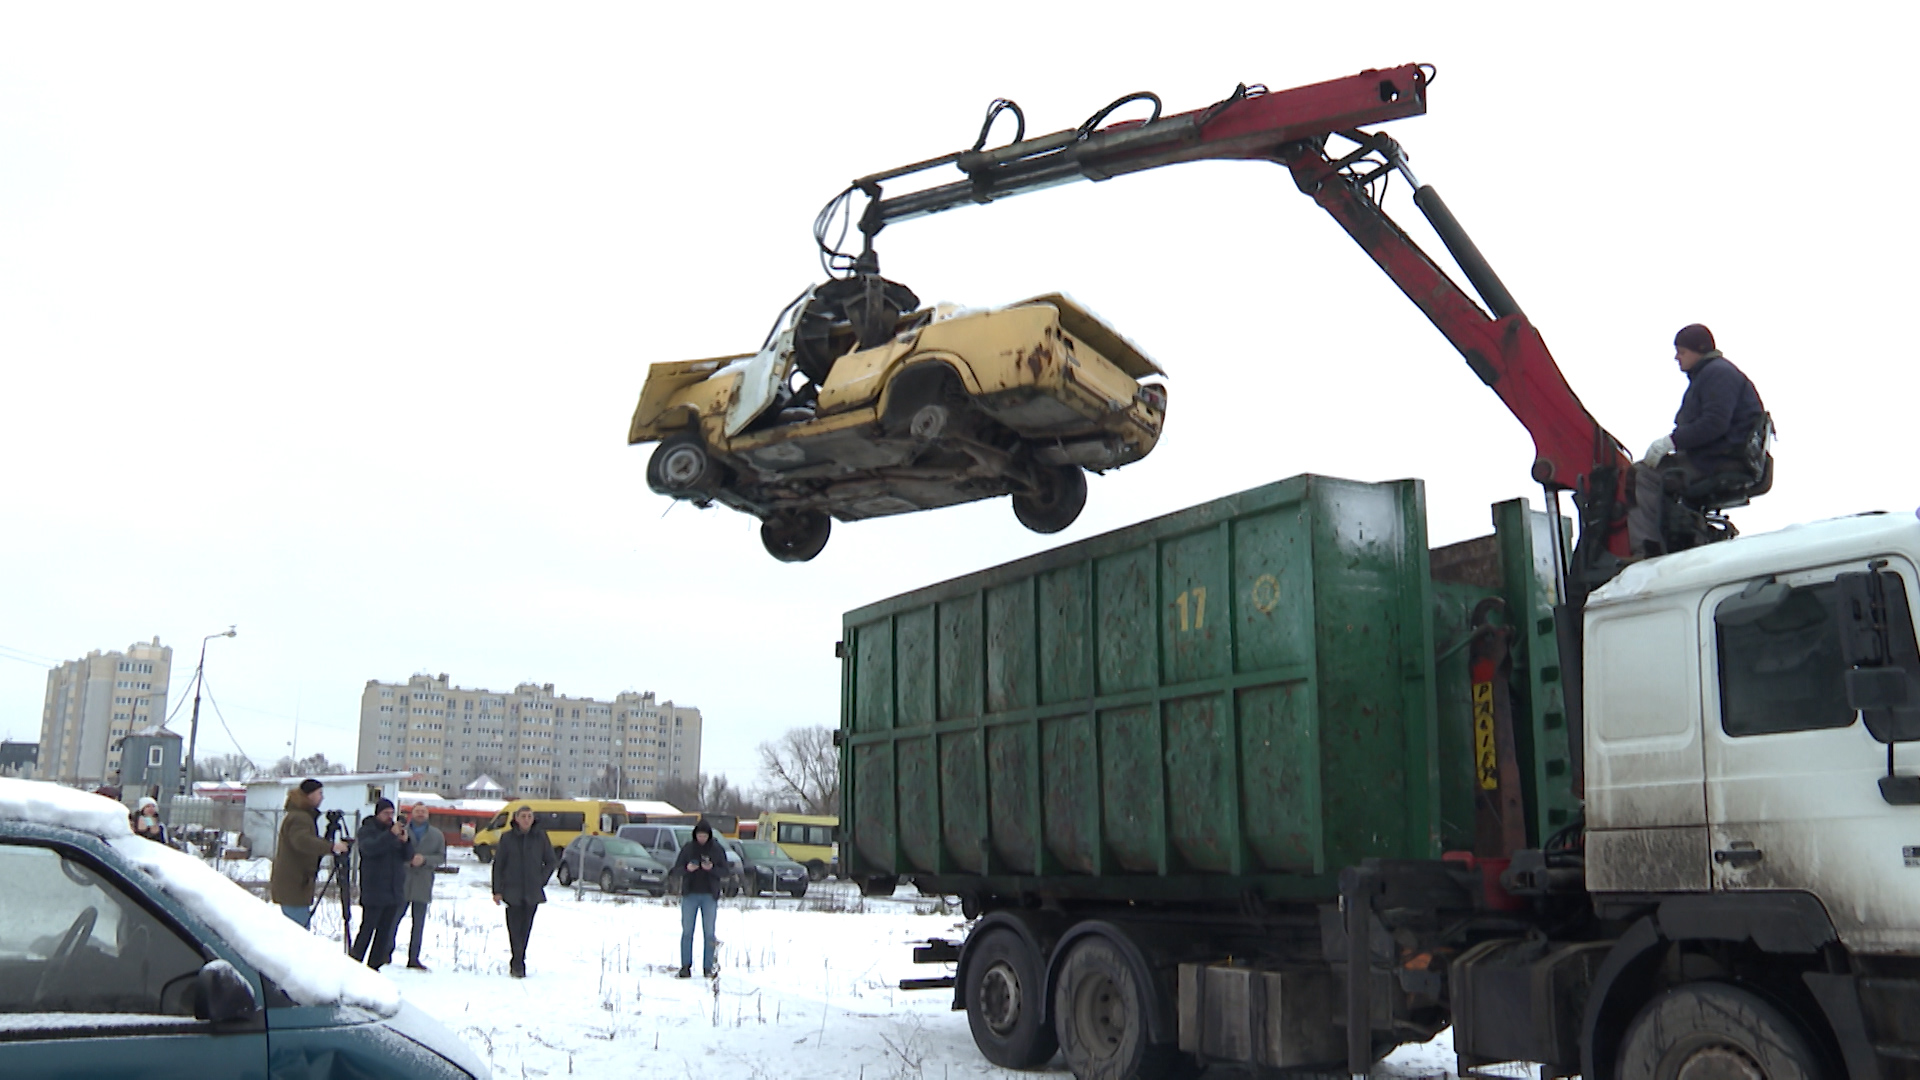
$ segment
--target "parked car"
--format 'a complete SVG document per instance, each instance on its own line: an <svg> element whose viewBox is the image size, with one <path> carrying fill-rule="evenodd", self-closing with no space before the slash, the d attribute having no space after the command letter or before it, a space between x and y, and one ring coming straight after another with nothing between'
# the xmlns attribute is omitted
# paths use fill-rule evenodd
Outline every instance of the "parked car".
<svg viewBox="0 0 1920 1080"><path fill-rule="evenodd" d="M641 890L658 897L665 894L669 866L638 842L622 838L582 835L573 840L562 853L556 875L561 886L567 886L578 880L595 882L603 892L611 894L631 890Z"/></svg>
<svg viewBox="0 0 1920 1080"><path fill-rule="evenodd" d="M473 1079L490 1077L488 1067L452 1032L401 999L394 983L345 957L339 943L308 933L202 861L132 834L124 806L102 797L40 782L0 779L0 1029L0 1077L131 1076L162 1079L306 1077L327 1061L362 1077Z"/></svg>
<svg viewBox="0 0 1920 1080"><path fill-rule="evenodd" d="M771 841L729 839L722 842L742 860L744 875L744 891L752 897L775 891L786 892L797 898L805 895L810 879L808 868L790 857Z"/></svg>
<svg viewBox="0 0 1920 1080"><path fill-rule="evenodd" d="M621 838L631 840L643 846L668 869L667 891L677 895L681 892L681 878L685 870L677 865L678 851L692 839L693 825L628 824L620 827L618 834ZM722 895L728 897L738 896L745 885L743 869L736 854L730 851L728 864L721 872Z"/></svg>
<svg viewBox="0 0 1920 1080"><path fill-rule="evenodd" d="M1055 533L1075 521L1087 497L1085 473L1124 466L1145 457L1157 443L1165 420L1166 388L1141 381L1164 372L1113 328L1063 295L1052 294L989 311L945 305L913 311L918 299L901 290L907 313L858 330L821 303L823 286L759 353L651 366L630 424L629 444L657 442L646 473L652 491L703 506L716 502L760 518L763 544L778 560L806 561L824 549L833 519L847 522L1010 495L1017 520L1035 532Z"/></svg>

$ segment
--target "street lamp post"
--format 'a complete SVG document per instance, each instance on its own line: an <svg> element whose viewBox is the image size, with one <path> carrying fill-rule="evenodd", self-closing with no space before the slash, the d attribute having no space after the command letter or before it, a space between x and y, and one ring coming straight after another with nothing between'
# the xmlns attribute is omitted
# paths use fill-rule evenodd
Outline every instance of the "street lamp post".
<svg viewBox="0 0 1920 1080"><path fill-rule="evenodd" d="M198 719L199 714L206 648L208 642L215 638L224 637L231 638L237 636L237 629L231 625L227 631L206 636L203 641L195 677L195 692L190 720L190 730L186 769L185 795L192 796L195 779Z"/></svg>

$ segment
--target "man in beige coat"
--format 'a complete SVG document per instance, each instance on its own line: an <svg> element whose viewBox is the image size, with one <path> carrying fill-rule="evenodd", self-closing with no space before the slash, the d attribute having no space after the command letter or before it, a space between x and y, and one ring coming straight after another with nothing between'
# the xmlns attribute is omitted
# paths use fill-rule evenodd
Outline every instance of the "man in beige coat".
<svg viewBox="0 0 1920 1080"><path fill-rule="evenodd" d="M323 784L309 777L288 792L271 867L269 897L288 918L304 928L310 927L319 860L329 854L344 854L349 848L344 841L329 842L318 831L319 807L324 797Z"/></svg>

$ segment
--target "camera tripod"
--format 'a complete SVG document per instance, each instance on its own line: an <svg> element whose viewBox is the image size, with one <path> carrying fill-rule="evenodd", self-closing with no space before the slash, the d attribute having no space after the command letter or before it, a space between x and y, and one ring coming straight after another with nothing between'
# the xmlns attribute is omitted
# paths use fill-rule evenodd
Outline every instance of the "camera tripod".
<svg viewBox="0 0 1920 1080"><path fill-rule="evenodd" d="M348 852L330 855L330 868L325 882L321 885L317 896L324 896L326 890L338 882L343 925L342 936L343 949L350 952L353 935L351 908L351 896L352 868L350 863L351 853L350 848ZM344 838L351 845L352 837L342 837L346 830L343 811L331 810L326 812L328 824L324 837L329 844Z"/></svg>

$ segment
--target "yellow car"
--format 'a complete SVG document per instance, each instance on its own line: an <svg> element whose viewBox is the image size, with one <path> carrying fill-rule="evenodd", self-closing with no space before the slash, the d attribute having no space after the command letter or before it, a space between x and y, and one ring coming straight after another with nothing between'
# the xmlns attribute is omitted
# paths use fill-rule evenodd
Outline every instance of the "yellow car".
<svg viewBox="0 0 1920 1080"><path fill-rule="evenodd" d="M714 501L760 518L765 548L783 561L807 561L823 550L834 518L849 522L1011 494L1015 516L1030 529L1048 534L1068 527L1085 504L1085 470L1102 471L1131 463L1153 450L1165 422L1165 386L1140 380L1165 375L1156 364L1101 320L1063 295L1051 294L997 309L971 310L942 305L901 315L874 346L860 348L849 325L810 327L802 316L755 354L652 365L630 425L629 444L658 442L646 472L652 491L705 506Z"/></svg>

